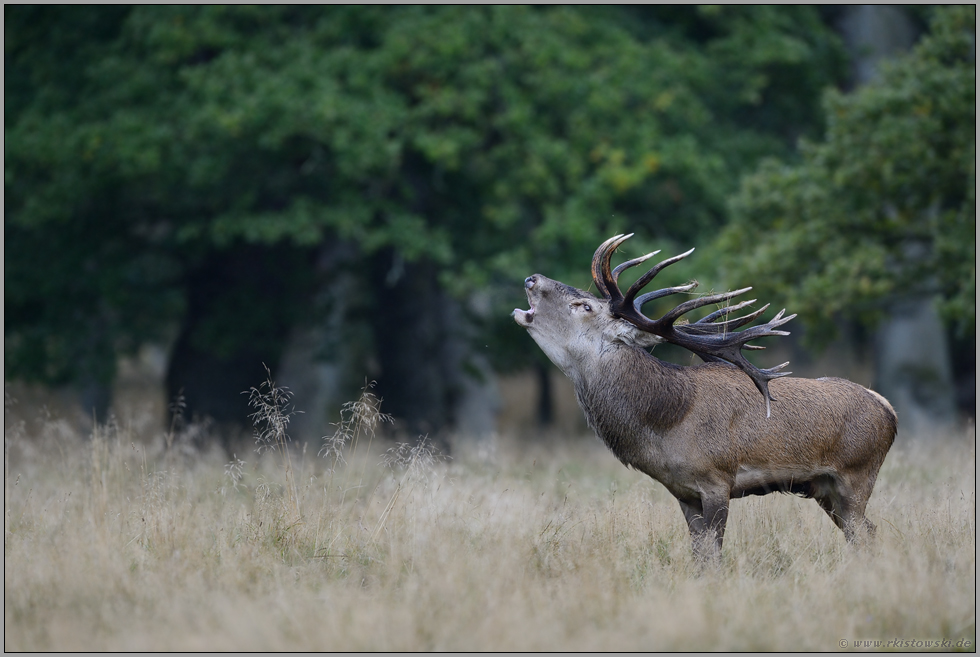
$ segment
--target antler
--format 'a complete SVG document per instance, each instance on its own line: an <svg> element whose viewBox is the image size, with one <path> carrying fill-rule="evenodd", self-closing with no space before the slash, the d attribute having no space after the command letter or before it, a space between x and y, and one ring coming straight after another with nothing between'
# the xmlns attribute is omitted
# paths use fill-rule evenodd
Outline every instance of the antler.
<svg viewBox="0 0 980 657"><path fill-rule="evenodd" d="M687 292L698 286L697 282L636 295L664 268L690 255L694 249L660 262L642 276L623 294L618 285L618 277L624 270L637 265L656 255L659 251L625 262L610 271L612 253L632 235L616 235L606 241L596 250L592 263L593 279L599 291L609 302L610 311L614 316L624 319L642 330L654 334L695 353L706 361L723 361L735 365L749 376L766 399L767 417L769 417L771 396L768 385L770 380L791 374L781 371L789 362L767 369L760 369L750 363L741 352L741 348L761 350L765 347L745 344L760 337L790 334L776 329L797 315L783 316L785 308L766 324L738 331L734 330L754 320L768 308L769 304L745 316L719 321L714 321L744 308L756 300L746 301L720 309L693 323L676 326L675 322L683 315L693 310L707 305L725 302L752 289L751 287L697 298L681 303L658 320L651 319L642 314L641 307L649 301L680 292Z"/></svg>

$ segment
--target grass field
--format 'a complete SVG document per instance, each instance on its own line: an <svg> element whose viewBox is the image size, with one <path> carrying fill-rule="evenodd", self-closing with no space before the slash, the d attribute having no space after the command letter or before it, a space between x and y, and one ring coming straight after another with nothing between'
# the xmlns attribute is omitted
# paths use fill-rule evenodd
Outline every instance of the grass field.
<svg viewBox="0 0 980 657"><path fill-rule="evenodd" d="M191 451L182 439L137 422L112 423L84 436L65 421L50 418L31 425L5 420L5 651L205 650L552 650L791 650L888 649L975 649L976 553L975 433L903 439L889 454L868 508L879 529L875 548L855 552L814 502L782 494L733 501L721 566L702 570L694 563L680 508L659 484L620 465L592 436L524 440L509 437L458 446L451 459L372 436L372 409L349 409L348 424L321 455L321 445L293 445L287 459L272 434L264 454Z"/></svg>

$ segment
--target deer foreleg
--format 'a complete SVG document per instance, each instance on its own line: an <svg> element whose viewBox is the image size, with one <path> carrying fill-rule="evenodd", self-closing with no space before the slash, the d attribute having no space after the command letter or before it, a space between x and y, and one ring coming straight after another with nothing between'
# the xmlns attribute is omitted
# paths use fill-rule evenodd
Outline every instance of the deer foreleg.
<svg viewBox="0 0 980 657"><path fill-rule="evenodd" d="M699 499L679 500L680 505L688 524L695 555L700 559L704 560L720 558L728 513L728 496L717 495Z"/></svg>

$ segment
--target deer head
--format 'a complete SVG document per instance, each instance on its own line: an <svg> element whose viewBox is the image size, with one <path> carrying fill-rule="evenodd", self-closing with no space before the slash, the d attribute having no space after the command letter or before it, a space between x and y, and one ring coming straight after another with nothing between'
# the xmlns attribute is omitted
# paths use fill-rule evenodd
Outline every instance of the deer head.
<svg viewBox="0 0 980 657"><path fill-rule="evenodd" d="M648 348L665 341L684 347L708 362L719 361L733 364L748 375L765 399L768 418L772 397L768 382L791 373L781 371L788 362L763 370L748 362L741 349L764 349L747 342L763 337L790 334L776 329L797 315L784 316L784 309L764 325L738 330L765 312L769 304L741 317L729 317L752 303L754 299L721 308L692 323L677 324L684 314L708 305L723 303L750 290L750 287L691 299L678 305L656 321L643 314L642 308L647 302L673 294L690 292L699 284L695 281L688 284L639 294L663 269L690 255L694 249L659 262L623 293L618 284L619 277L624 270L638 265L657 255L659 250L625 262L611 269L612 253L633 234L614 236L602 244L595 253L592 263L593 280L602 298L536 274L525 279L525 287L530 306L528 311L514 309L514 320L526 329L552 361L570 377L571 365L612 341Z"/></svg>

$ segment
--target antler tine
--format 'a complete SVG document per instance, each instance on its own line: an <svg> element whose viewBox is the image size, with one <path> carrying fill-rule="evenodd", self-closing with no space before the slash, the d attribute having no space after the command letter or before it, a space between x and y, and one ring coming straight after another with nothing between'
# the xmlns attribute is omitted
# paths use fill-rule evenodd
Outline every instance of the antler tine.
<svg viewBox="0 0 980 657"><path fill-rule="evenodd" d="M761 348L754 345L747 345L746 342L763 337L789 335L789 331L775 330L780 326L795 318L795 314L783 318L784 308L775 317L765 324L745 329L741 331L730 333L731 341L738 344L738 348ZM704 325L699 323L683 325L676 328L693 337L700 335L709 340L716 337L724 338L727 336L714 336L703 332L707 327L720 326L726 323L721 323ZM756 316L763 311L765 307L749 315ZM747 318L742 317L729 322L742 322ZM720 331L712 331L713 334Z"/></svg>
<svg viewBox="0 0 980 657"><path fill-rule="evenodd" d="M725 333L751 322L764 312L769 307L769 303L747 315L718 322L713 321L719 317L729 315L757 301L753 299L715 311L701 319L688 325L689 332L694 332L707 334L714 333ZM750 345L744 345L748 349L762 349L765 347L757 347Z"/></svg>
<svg viewBox="0 0 980 657"><path fill-rule="evenodd" d="M612 254L622 243L634 234L630 233L625 235L620 234L606 240L595 252L592 262L592 268L593 280L603 297L610 300L619 300L623 298L616 281L618 277L614 278L610 270Z"/></svg>
<svg viewBox="0 0 980 657"><path fill-rule="evenodd" d="M756 302L756 299L741 301L735 305L722 308L713 312L696 322L699 324L714 323L717 318L723 316L728 315ZM771 304L766 304L751 314L739 319L752 319L762 313ZM737 320L733 319L718 324L729 324Z"/></svg>
<svg viewBox="0 0 980 657"><path fill-rule="evenodd" d="M640 257L627 261L619 265L612 270L612 276L614 280L618 282L618 277L624 270L637 265L660 253L661 251L657 250Z"/></svg>
<svg viewBox="0 0 980 657"><path fill-rule="evenodd" d="M625 298L628 300L632 300L640 290L648 284L661 271L668 266L677 262L690 255L696 249L692 248L686 252L660 262L638 279L634 283L627 292ZM696 287L697 283L695 282L689 289ZM649 297L648 301L657 297ZM683 291L679 289L676 291Z"/></svg>
<svg viewBox="0 0 980 657"><path fill-rule="evenodd" d="M659 290L643 294L633 302L634 307L638 310L649 301L676 293L687 292L697 287L698 283L696 280L689 284Z"/></svg>
<svg viewBox="0 0 980 657"><path fill-rule="evenodd" d="M734 291L699 297L680 304L663 316L660 321L666 322L672 324L683 315L695 309L708 305L722 302L751 290L753 288L749 287Z"/></svg>

